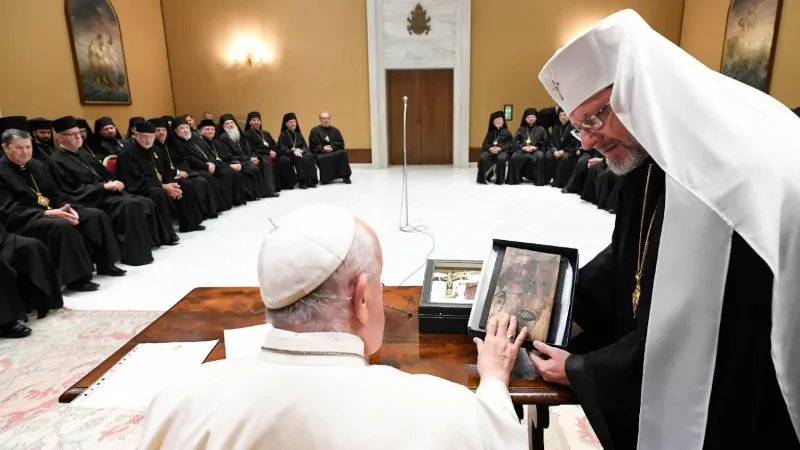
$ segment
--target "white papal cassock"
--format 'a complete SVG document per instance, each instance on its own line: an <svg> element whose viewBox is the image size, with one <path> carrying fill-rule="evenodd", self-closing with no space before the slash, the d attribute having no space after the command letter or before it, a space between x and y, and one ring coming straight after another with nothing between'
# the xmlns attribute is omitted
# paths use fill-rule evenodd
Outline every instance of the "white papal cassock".
<svg viewBox="0 0 800 450"><path fill-rule="evenodd" d="M506 385L495 379L483 379L475 393L462 386L433 376L408 374L387 366L367 365L363 359L364 345L359 336L343 333L297 333L273 329L266 339L263 347L290 351L339 352L354 355L334 356L285 354L264 350L256 357L219 361L206 364L178 384L158 394L148 412L141 449L398 449L526 449L526 431L515 414Z"/></svg>

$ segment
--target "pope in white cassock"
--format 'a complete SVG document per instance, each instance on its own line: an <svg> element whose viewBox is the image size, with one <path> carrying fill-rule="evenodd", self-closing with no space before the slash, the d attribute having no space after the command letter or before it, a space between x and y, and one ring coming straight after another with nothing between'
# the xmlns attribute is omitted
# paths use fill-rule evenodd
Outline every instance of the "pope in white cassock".
<svg viewBox="0 0 800 450"><path fill-rule="evenodd" d="M486 341L476 340L478 355L477 368L482 381L475 393L460 385L431 376L407 374L387 366L370 366L365 358L379 349L383 338L384 314L380 276L383 265L381 247L372 228L339 208L311 205L297 210L280 220L265 238L259 256L258 275L268 321L274 326L264 341L260 356L207 363L180 383L156 395L147 414L141 449L428 449L527 449L526 432L515 412L507 389L510 373L526 333L525 327L516 334L516 319L507 315L491 318Z"/></svg>
<svg viewBox="0 0 800 450"><path fill-rule="evenodd" d="M571 385L605 449L682 450L709 449L797 449L800 430L800 187L798 117L773 98L704 66L651 28L634 12L626 9L607 18L557 51L538 76L554 100L562 107L580 133L582 148L602 151L611 170L625 176L611 245L580 271L573 318L585 332L571 343L570 352L536 344L545 357L530 356L546 380ZM778 134L752 132L765 129L781 130Z"/></svg>

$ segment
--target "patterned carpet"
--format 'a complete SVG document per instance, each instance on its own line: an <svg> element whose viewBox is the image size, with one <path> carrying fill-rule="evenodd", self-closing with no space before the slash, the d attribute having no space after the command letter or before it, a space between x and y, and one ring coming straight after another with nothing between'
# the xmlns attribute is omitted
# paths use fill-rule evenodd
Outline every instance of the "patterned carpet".
<svg viewBox="0 0 800 450"><path fill-rule="evenodd" d="M31 336L22 340L0 340L0 432L0 450L45 449L81 450L86 449L137 449L143 425L143 411L109 409L101 410L73 407L58 403L59 395L159 316L159 312L72 311L64 310L52 313L43 320L32 319L28 324L34 330ZM571 405L552 409L550 427L546 433L546 448L561 450L601 449L580 408Z"/></svg>

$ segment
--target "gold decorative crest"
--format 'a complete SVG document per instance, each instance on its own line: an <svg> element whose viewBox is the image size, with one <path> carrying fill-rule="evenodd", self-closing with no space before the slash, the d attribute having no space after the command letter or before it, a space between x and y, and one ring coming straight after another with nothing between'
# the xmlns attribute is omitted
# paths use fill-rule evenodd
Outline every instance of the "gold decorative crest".
<svg viewBox="0 0 800 450"><path fill-rule="evenodd" d="M431 29L430 24L431 18L427 16L427 11L422 7L420 3L418 3L407 19L408 24L407 28L409 35L414 34L420 35L429 33Z"/></svg>

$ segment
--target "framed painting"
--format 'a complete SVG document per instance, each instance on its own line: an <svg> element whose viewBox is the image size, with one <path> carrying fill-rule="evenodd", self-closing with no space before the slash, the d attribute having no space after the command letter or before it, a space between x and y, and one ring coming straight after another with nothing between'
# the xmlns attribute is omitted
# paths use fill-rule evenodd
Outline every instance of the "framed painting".
<svg viewBox="0 0 800 450"><path fill-rule="evenodd" d="M764 92L769 91L774 52L780 20L782 0L732 0L729 8L721 67L721 73Z"/></svg>
<svg viewBox="0 0 800 450"><path fill-rule="evenodd" d="M65 9L81 104L108 104L131 105L129 81L118 18L109 0L65 0Z"/></svg>

